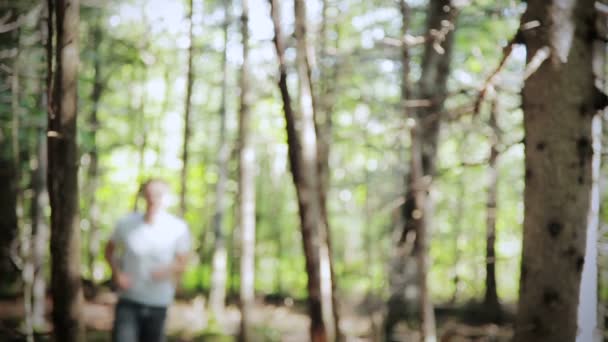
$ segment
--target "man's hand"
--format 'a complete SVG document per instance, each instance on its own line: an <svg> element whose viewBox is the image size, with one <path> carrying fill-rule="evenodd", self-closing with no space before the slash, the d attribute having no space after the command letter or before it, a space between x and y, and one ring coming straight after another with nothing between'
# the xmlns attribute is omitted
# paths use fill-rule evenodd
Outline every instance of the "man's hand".
<svg viewBox="0 0 608 342"><path fill-rule="evenodd" d="M130 277L125 273L120 271L117 271L113 273L113 281L119 290L126 290L132 287L132 281Z"/></svg>
<svg viewBox="0 0 608 342"><path fill-rule="evenodd" d="M177 280L184 271L187 265L189 254L185 253L183 254L177 254L173 262L165 266L157 268L156 270L152 271L151 275L152 279L158 281L168 279L172 279Z"/></svg>

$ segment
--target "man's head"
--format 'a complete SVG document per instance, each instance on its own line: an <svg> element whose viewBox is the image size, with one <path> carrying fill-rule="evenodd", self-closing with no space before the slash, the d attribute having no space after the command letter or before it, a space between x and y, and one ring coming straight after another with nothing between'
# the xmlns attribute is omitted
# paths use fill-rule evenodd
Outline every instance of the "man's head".
<svg viewBox="0 0 608 342"><path fill-rule="evenodd" d="M169 185L163 180L154 178L148 180L142 184L141 191L146 203L146 211L149 213L155 213L166 208L168 204L168 201L170 189Z"/></svg>

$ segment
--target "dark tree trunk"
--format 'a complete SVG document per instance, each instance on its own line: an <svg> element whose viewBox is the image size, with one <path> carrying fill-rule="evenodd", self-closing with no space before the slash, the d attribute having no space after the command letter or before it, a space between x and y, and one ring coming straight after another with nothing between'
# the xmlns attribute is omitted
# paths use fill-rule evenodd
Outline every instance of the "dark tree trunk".
<svg viewBox="0 0 608 342"><path fill-rule="evenodd" d="M527 51L527 76L522 93L522 107L524 112L526 180L525 178L523 248L518 309L514 338L515 342L540 341L574 341L577 336L577 313L581 275L585 263L587 231L593 176L594 144L594 121L599 109L603 109L606 97L595 88L595 76L592 68L594 37L598 37L595 25L595 0L546 1L534 0L529 2L522 18L522 35ZM525 29L529 21L538 21L540 26Z"/></svg>
<svg viewBox="0 0 608 342"><path fill-rule="evenodd" d="M194 80L193 57L194 59L194 39L193 30L194 26L193 21L193 0L189 0L189 12L188 16L189 26L189 39L190 43L188 51L187 77L186 82L186 94L184 108L184 134L182 152L182 165L180 182L181 186L180 195L180 211L182 216L185 215L187 208L186 198L187 192L187 181L189 161L189 148L191 132L191 99Z"/></svg>
<svg viewBox="0 0 608 342"><path fill-rule="evenodd" d="M496 237L497 206L498 176L498 169L497 164L499 156L498 144L500 139L500 131L497 121L498 99L494 99L491 107L490 114L489 125L492 130L490 152L488 163L487 178L488 176L486 211L486 285L484 299L484 311L487 318L491 321L498 321L500 317L500 304L497 293L496 274L496 255L495 251Z"/></svg>
<svg viewBox="0 0 608 342"><path fill-rule="evenodd" d="M51 241L52 275L51 287L53 299L53 315L55 340L68 342L85 340L82 320L82 293L80 269L80 235L78 205L78 156L76 135L78 66L79 62L78 46L79 0L52 0L55 17L55 66L51 106L48 123L48 181L51 210Z"/></svg>
<svg viewBox="0 0 608 342"><path fill-rule="evenodd" d="M298 50L300 87L301 91L300 102L302 107L300 127L300 133L296 129L296 117L292 105L287 83L287 73L284 54L285 48L281 28L279 1L275 0L270 0L275 35L274 41L279 63L279 87L281 94L286 122L289 160L298 199L298 204L300 216L303 248L305 255L307 276L308 304L309 315L311 320L310 329L310 340L314 342L327 341L327 333L323 314L321 280L321 248L326 239L319 234L326 232L320 201L318 178L316 138L312 105L312 94L308 77L302 61L306 51L300 46ZM301 37L306 28L297 24L302 22L297 13L296 36L302 45ZM296 1L295 6L297 11L301 11L303 3Z"/></svg>

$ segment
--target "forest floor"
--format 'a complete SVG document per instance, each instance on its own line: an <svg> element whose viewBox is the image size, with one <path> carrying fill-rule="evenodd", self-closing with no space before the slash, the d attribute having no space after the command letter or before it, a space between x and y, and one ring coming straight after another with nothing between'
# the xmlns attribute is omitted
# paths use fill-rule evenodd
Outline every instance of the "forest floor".
<svg viewBox="0 0 608 342"><path fill-rule="evenodd" d="M188 300L177 300L168 311L167 329L169 336L169 342L224 341L233 341L238 329L240 317L238 309L235 305L229 305L226 309L223 319L216 321L207 313L205 298L201 295ZM265 341L304 342L308 340L308 318L304 307L300 304L294 304L289 300L277 304L259 300L254 309L255 341ZM380 340L382 313L365 305L364 301L351 300L343 302L341 309L342 318L341 326L348 342ZM492 324L465 324L457 317L448 314L438 318L438 331L441 342L488 341L508 341L511 336L511 329L508 325L500 326ZM113 308L116 301L116 295L106 290L85 302L83 317L87 330L87 341L95 342L108 341L113 319ZM18 334L18 327L24 313L22 300L1 300L0 305L0 341L19 341L24 339ZM417 341L416 332L408 329L403 324L396 328L400 341ZM38 337L36 341L49 341L50 330Z"/></svg>

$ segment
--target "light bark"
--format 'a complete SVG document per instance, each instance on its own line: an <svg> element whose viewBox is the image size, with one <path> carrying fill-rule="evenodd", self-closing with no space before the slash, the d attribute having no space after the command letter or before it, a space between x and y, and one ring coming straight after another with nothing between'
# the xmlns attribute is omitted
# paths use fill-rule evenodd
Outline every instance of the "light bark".
<svg viewBox="0 0 608 342"><path fill-rule="evenodd" d="M242 47L243 45L240 85L239 138L238 142L239 152L238 207L241 239L240 244L241 249L240 268L240 292L241 320L240 335L241 341L252 341L252 313L255 296L255 235L256 227L255 208L256 204L255 197L255 152L251 137L250 89L249 72L249 9L247 0L242 0L241 29Z"/></svg>
<svg viewBox="0 0 608 342"><path fill-rule="evenodd" d="M501 308L497 292L496 275L496 254L495 250L496 240L496 227L498 207L497 208L498 192L498 167L499 151L498 146L500 139L500 129L497 121L498 99L494 99L491 105L489 123L491 129L490 144L490 152L488 161L487 178L486 226L486 276L484 302L484 315L491 321L499 321Z"/></svg>
<svg viewBox="0 0 608 342"><path fill-rule="evenodd" d="M601 175L603 121L602 117L605 113L605 109L601 109L599 114L594 117L592 123L592 144L593 148L591 189L590 196L590 205L588 215L586 244L585 261L583 268L579 295L578 318L578 329L577 342L600 342L602 338L602 331L599 324L598 291L598 244L600 221L601 185L600 179ZM597 39L593 45L593 67L596 83L602 91L606 91L606 42ZM598 36L605 37L608 32L608 23L605 17L598 15L596 19L596 27ZM608 2L604 0L603 5Z"/></svg>
<svg viewBox="0 0 608 342"><path fill-rule="evenodd" d="M223 28L224 32L224 47L222 63L223 73L222 80L222 97L219 114L220 120L220 130L218 158L218 180L216 186L216 207L213 219L214 235L214 248L213 253L210 298L210 307L213 313L217 318L221 318L223 314L226 295L226 289L228 269L227 253L225 243L224 225L226 185L228 174L229 149L227 138L226 118L227 114L228 70L227 54L229 19L229 6L226 4Z"/></svg>

